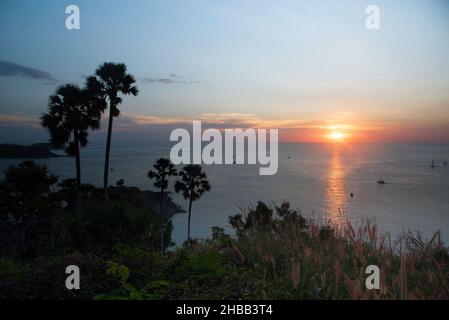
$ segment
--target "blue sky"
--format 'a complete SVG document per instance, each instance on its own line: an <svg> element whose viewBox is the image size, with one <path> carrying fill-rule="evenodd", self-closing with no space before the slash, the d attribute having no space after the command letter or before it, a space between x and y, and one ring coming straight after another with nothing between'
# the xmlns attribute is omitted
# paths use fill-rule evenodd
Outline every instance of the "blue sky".
<svg viewBox="0 0 449 320"><path fill-rule="evenodd" d="M215 0L185 1L20 1L0 0L0 60L48 73L58 81L10 75L0 72L0 131L6 141L15 138L27 139L28 132L17 135L13 129L25 126L46 109L47 99L58 83L72 82L82 84L83 77L92 73L99 64L105 61L123 61L137 79L141 94L136 98L124 98L122 130L139 131L144 126L183 123L190 118L209 120L223 119L222 124L246 121L251 124L277 126L296 132L293 137L306 136L317 129L335 124L368 134L388 140L383 131L390 130L390 140L394 138L449 140L449 105L449 1L357 1L221 1ZM381 9L381 30L371 32L365 28L365 7L370 4L376 4ZM65 7L71 4L79 5L81 15L81 30L69 31L65 28ZM144 79L171 79L170 83L150 82ZM421 131L421 136L410 136L405 133Z"/></svg>

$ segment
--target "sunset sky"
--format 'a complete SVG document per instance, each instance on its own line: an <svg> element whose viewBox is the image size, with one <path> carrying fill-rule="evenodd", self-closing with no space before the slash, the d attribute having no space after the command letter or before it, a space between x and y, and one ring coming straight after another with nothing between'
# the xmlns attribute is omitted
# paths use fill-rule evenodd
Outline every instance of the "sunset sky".
<svg viewBox="0 0 449 320"><path fill-rule="evenodd" d="M402 142L449 143L449 2L445 0L421 1L410 0L396 1L322 1L319 5L314 1L236 1L232 0L158 1L44 1L0 0L0 142L25 143L45 141L47 136L45 131L39 127L38 116L47 109L47 98L59 84L69 82L80 84L104 61L126 62L130 73L135 75L140 92L138 97L126 97L121 107L122 117L115 124L114 140L167 141L171 128L188 125L191 120L203 120L210 127L229 127L280 128L280 141L289 142ZM68 31L65 27L65 7L70 4L78 4L81 14L81 30ZM365 28L365 7L375 3L380 9L380 30L372 31ZM93 140L103 139L104 132L92 135Z"/></svg>

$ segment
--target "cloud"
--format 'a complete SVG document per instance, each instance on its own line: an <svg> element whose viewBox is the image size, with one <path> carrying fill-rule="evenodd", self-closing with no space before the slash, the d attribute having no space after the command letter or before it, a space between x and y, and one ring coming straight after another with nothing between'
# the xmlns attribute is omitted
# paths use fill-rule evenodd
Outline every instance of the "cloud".
<svg viewBox="0 0 449 320"><path fill-rule="evenodd" d="M17 77L21 76L33 79L42 79L52 81L57 81L57 79L47 72L40 70L21 65L14 63L6 61L0 60L0 75L2 76Z"/></svg>
<svg viewBox="0 0 449 320"><path fill-rule="evenodd" d="M0 114L0 126L6 127L7 126L26 125L24 126L40 127L40 122L39 117L35 116L19 114Z"/></svg>
<svg viewBox="0 0 449 320"><path fill-rule="evenodd" d="M176 84L191 85L195 85L200 83L197 81L192 81L184 80L183 76L178 75L174 73L170 73L168 77L164 78L143 78L141 82L155 84L153 83L168 84Z"/></svg>
<svg viewBox="0 0 449 320"><path fill-rule="evenodd" d="M123 116L130 125L136 125L140 126L151 125L184 125L191 124L193 120L200 120L206 124L219 126L240 127L248 127L255 124L257 120L254 115L250 114L236 113L206 113L190 117L165 117L150 115L144 115L132 113L124 113Z"/></svg>
<svg viewBox="0 0 449 320"><path fill-rule="evenodd" d="M194 116L184 117L164 117L149 115L144 115L124 112L123 115L124 121L131 127L135 126L156 125L187 125L191 124L193 120L199 120L203 122L205 126L212 126L218 128L287 128L291 129L302 128L321 128L327 125L321 120L305 120L288 118L290 119L265 119L249 113L205 113Z"/></svg>

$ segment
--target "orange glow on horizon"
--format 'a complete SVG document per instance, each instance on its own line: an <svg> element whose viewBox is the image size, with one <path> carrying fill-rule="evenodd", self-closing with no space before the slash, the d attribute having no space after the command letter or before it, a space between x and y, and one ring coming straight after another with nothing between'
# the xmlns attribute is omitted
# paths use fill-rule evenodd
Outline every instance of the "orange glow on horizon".
<svg viewBox="0 0 449 320"><path fill-rule="evenodd" d="M172 128L180 126L189 126L193 120L201 120L210 128L216 128L220 130L236 128L248 129L246 128L279 129L279 142L284 143L318 143L341 144L388 143L449 143L449 132L445 123L434 121L423 123L413 120L405 123L396 119L376 118L353 113L338 112L334 114L325 114L311 118L290 117L286 118L263 118L254 114L244 113L207 113L199 114L194 117L168 117L128 113L124 112L119 121L124 122L120 127L127 131L138 127L142 128L148 126L153 128L154 126ZM11 121L28 123L28 118L16 117ZM4 119L0 113L0 123ZM6 117L5 122L11 120Z"/></svg>

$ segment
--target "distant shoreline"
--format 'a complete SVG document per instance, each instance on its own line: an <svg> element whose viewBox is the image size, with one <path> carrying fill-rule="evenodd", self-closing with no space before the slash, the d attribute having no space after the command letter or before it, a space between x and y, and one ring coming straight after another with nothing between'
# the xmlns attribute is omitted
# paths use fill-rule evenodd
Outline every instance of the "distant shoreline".
<svg viewBox="0 0 449 320"><path fill-rule="evenodd" d="M110 186L109 189L110 195L110 199L129 202L138 207L145 209L152 208L158 211L160 200L160 194L161 193L149 190L142 190L134 186ZM186 212L176 203L173 200L168 194L164 194L162 216L167 219L171 219L175 214L184 213ZM99 201L103 201L103 188L95 188L92 195L92 199L98 199Z"/></svg>
<svg viewBox="0 0 449 320"><path fill-rule="evenodd" d="M49 149L40 144L32 145L28 146L24 145L12 144L0 144L0 158L9 159L36 159L57 158L64 157L63 155L59 155L50 151Z"/></svg>

